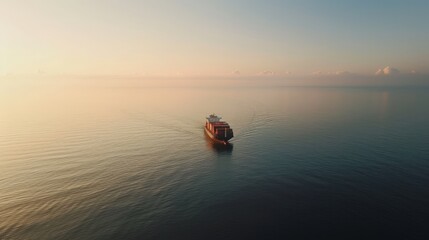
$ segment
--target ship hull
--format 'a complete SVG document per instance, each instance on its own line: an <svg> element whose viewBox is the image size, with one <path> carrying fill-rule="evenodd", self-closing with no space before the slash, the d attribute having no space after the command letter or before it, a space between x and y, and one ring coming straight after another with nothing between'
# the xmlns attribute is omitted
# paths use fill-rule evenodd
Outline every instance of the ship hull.
<svg viewBox="0 0 429 240"><path fill-rule="evenodd" d="M226 144L230 143L228 142L229 138L228 140L224 139L220 139L215 136L215 134L214 134L206 127L204 127L205 131L205 132L209 138L211 138L213 141L225 144Z"/></svg>

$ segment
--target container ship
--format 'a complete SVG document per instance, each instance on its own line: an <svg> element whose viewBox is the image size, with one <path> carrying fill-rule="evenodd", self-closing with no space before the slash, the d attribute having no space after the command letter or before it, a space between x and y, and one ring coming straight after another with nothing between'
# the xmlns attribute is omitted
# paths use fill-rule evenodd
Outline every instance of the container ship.
<svg viewBox="0 0 429 240"><path fill-rule="evenodd" d="M221 142L224 144L228 144L228 142L234 135L233 136L233 131L230 127L228 123L224 121L221 121L221 117L214 115L216 114L212 114L206 118L205 131L207 135L211 138L216 141Z"/></svg>

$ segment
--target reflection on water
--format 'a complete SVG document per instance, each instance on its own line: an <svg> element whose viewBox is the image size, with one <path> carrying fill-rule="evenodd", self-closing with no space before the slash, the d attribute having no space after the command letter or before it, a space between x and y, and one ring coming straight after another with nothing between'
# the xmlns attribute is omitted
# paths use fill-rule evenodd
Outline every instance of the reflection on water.
<svg viewBox="0 0 429 240"><path fill-rule="evenodd" d="M205 138L208 148L212 149L214 151L219 154L231 154L233 150L233 144L231 143L224 144L224 143L217 142L212 139L205 133L204 134Z"/></svg>

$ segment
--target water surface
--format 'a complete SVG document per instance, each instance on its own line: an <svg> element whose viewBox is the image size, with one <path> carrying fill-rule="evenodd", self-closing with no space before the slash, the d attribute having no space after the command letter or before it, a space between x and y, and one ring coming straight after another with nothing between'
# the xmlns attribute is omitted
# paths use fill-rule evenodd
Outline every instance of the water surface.
<svg viewBox="0 0 429 240"><path fill-rule="evenodd" d="M429 95L427 89L399 88L221 88L217 87L183 88L161 88L46 87L3 90L0 108L0 239L283 239L287 237L320 239L381 238L424 239L429 215ZM228 147L214 145L203 133L204 117L212 112L220 114L234 129L235 137Z"/></svg>

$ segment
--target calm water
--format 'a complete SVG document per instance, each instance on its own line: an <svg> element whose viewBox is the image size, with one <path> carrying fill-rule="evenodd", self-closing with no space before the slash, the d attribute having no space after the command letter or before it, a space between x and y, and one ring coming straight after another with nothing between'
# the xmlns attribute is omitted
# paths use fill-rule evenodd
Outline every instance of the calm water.
<svg viewBox="0 0 429 240"><path fill-rule="evenodd" d="M429 214L429 89L351 88L117 88L75 87L17 88L1 91L0 119L0 239L244 239L282 239L286 237L320 239L369 239L374 238L427 239ZM204 117L213 112L218 113L233 126L236 136L229 147L215 146L203 133Z"/></svg>

